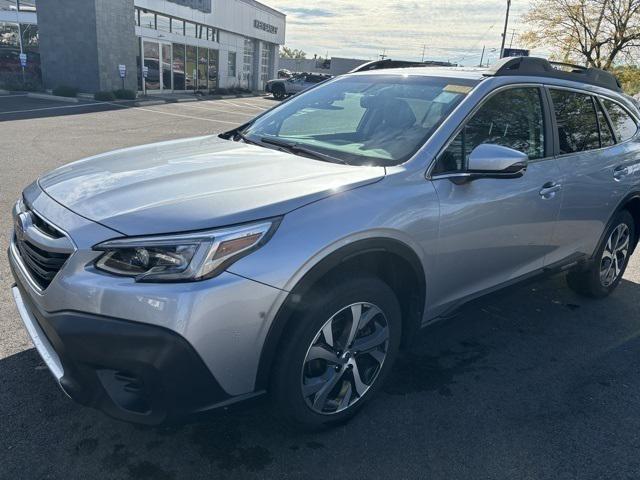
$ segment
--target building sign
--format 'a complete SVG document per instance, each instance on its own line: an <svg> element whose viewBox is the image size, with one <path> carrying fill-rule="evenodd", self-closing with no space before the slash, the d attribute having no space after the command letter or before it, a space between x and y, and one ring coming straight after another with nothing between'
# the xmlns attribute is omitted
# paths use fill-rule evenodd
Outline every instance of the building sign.
<svg viewBox="0 0 640 480"><path fill-rule="evenodd" d="M503 52L503 57L528 57L531 51L524 49L505 48Z"/></svg>
<svg viewBox="0 0 640 480"><path fill-rule="evenodd" d="M167 0L167 1L191 8L206 13L212 13L212 0Z"/></svg>
<svg viewBox="0 0 640 480"><path fill-rule="evenodd" d="M278 27L271 25L256 19L255 21L254 19L254 27L261 30L265 31L269 33L276 34L278 33Z"/></svg>

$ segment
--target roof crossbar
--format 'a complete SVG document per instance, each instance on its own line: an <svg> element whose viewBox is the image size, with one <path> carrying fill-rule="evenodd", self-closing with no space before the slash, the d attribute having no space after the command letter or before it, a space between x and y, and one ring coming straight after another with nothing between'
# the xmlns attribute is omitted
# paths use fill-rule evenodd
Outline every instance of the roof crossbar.
<svg viewBox="0 0 640 480"><path fill-rule="evenodd" d="M618 79L611 73L600 69L557 62L551 62L543 58L531 57L507 57L498 61L485 75L490 76L518 76L547 77L584 83L612 90L618 92L622 92L622 88Z"/></svg>

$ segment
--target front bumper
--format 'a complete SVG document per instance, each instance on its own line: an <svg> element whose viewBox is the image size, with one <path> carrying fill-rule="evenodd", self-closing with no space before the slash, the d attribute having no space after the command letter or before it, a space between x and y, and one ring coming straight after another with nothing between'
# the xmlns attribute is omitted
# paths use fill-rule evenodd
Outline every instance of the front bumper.
<svg viewBox="0 0 640 480"><path fill-rule="evenodd" d="M69 311L50 314L38 309L17 284L11 289L21 317L38 351L64 392L71 398L81 404L99 409L116 418L139 423L157 424L171 417L207 410L230 403L231 397L224 391L186 340L169 330L133 322Z"/></svg>

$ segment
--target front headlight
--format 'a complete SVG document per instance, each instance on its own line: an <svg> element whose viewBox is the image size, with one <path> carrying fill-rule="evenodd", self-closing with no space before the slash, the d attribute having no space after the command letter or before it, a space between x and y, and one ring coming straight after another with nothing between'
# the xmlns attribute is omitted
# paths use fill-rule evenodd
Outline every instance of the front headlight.
<svg viewBox="0 0 640 480"><path fill-rule="evenodd" d="M96 268L113 274L132 277L139 281L153 282L170 281L195 281L210 278L217 275L234 262L264 245L273 234L281 219L273 219L267 221L223 229L179 235L128 238L109 241L96 245L93 250L105 251L95 262Z"/></svg>

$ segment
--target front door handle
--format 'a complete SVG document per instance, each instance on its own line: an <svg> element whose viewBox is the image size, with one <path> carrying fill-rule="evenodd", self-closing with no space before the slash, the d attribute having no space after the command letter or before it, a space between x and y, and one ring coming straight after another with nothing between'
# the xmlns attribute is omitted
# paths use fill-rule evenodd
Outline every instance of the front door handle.
<svg viewBox="0 0 640 480"><path fill-rule="evenodd" d="M626 176L630 174L630 170L629 167L625 166L619 166L614 169L614 171L613 176L616 181L620 181L621 180Z"/></svg>
<svg viewBox="0 0 640 480"><path fill-rule="evenodd" d="M555 182L547 182L542 188L539 193L543 199L549 199L554 197L556 193L560 191L562 187L562 185Z"/></svg>

